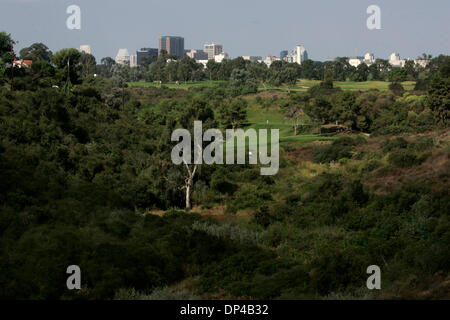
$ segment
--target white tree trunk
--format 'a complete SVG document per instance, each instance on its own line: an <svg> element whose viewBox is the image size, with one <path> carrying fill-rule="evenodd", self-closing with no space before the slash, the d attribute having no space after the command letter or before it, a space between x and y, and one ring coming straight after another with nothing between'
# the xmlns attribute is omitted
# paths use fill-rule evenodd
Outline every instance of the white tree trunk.
<svg viewBox="0 0 450 320"><path fill-rule="evenodd" d="M187 209L191 209L191 191L193 182L198 166L199 165L195 164L192 171L191 169L187 163L185 163L185 165L187 169L187 175L185 179L185 184L183 188L184 190L185 188L186 196L185 200L186 208Z"/></svg>

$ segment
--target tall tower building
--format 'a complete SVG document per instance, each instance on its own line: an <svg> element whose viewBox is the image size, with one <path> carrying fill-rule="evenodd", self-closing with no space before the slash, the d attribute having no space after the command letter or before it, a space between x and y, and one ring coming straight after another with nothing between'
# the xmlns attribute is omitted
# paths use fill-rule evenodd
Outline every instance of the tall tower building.
<svg viewBox="0 0 450 320"><path fill-rule="evenodd" d="M130 67L136 67L138 66L137 61L137 55L130 55Z"/></svg>
<svg viewBox="0 0 450 320"><path fill-rule="evenodd" d="M181 58L183 57L185 53L184 46L184 39L183 37L171 36L163 36L159 38L159 42L158 55L160 55L163 50L167 52L169 54L174 54Z"/></svg>
<svg viewBox="0 0 450 320"><path fill-rule="evenodd" d="M280 60L284 60L288 55L289 54L287 50L284 50L280 52Z"/></svg>
<svg viewBox="0 0 450 320"><path fill-rule="evenodd" d="M142 48L142 49L136 51L137 59L137 65L150 64L158 59L158 52L159 50L156 48Z"/></svg>
<svg viewBox="0 0 450 320"><path fill-rule="evenodd" d="M308 55L306 49L301 45L297 45L296 50L295 61L293 62L296 62L301 65L303 61L307 60L308 59Z"/></svg>
<svg viewBox="0 0 450 320"><path fill-rule="evenodd" d="M130 62L130 55L128 51L128 49L124 48L123 49L119 49L118 53L115 60L117 64L129 64Z"/></svg>
<svg viewBox="0 0 450 320"><path fill-rule="evenodd" d="M215 56L221 54L223 51L223 46L219 44L211 43L213 44L205 44L204 47L204 53L205 51L208 55L208 60L214 59Z"/></svg>

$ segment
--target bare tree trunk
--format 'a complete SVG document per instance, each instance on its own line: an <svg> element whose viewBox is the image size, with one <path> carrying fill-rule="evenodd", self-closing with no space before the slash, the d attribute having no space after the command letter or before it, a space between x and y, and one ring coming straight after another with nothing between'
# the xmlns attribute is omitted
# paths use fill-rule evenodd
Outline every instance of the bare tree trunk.
<svg viewBox="0 0 450 320"><path fill-rule="evenodd" d="M186 190L186 197L185 199L186 209L191 209L191 191L193 180L195 176L198 166L199 165L195 164L192 171L191 169L187 163L185 161L185 165L188 171L187 176L185 180L185 184L183 188L184 189Z"/></svg>
<svg viewBox="0 0 450 320"><path fill-rule="evenodd" d="M191 190L190 192L190 188L191 188L190 181L186 187L186 209L191 209L191 205L190 194Z"/></svg>

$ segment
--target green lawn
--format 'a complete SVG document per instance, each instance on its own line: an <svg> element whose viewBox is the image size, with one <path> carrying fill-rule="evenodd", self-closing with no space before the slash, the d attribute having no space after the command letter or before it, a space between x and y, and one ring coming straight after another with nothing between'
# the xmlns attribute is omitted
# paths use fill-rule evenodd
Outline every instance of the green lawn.
<svg viewBox="0 0 450 320"><path fill-rule="evenodd" d="M161 84L169 88L180 89L188 90L191 87L211 87L216 86L222 83L224 83L227 81L207 81L187 82L185 83L180 81L178 85L176 82L170 82ZM128 86L135 87L161 87L161 85L157 82L149 82L142 81L138 82L127 82Z"/></svg>
<svg viewBox="0 0 450 320"><path fill-rule="evenodd" d="M367 81L363 82L347 81L343 82L335 81L334 86L342 89L343 90L361 90L361 91L373 89L384 90L388 90L390 82L380 81ZM316 85L319 85L321 81L319 80L315 80L299 79L295 85L289 86L290 91L306 91L310 88ZM288 88L288 86L275 87L266 85L266 87L262 86L258 87L260 91L269 90L279 90L286 91ZM414 81L407 81L402 83L406 91L414 89L415 83Z"/></svg>
<svg viewBox="0 0 450 320"><path fill-rule="evenodd" d="M343 90L368 90L373 89L384 90L388 90L389 82L381 81L372 81L358 82L350 81L342 82L336 81L334 83L335 87L339 87ZM186 82L188 83L181 82L178 84L174 82L163 83L164 86L171 88L186 90L191 87L200 87L204 86L211 87L227 82L225 81L198 81L196 82ZM299 79L296 85L290 86L289 89L293 91L306 91L311 87L320 83L320 80L313 80ZM161 85L156 82L149 82L142 81L138 82L128 82L127 84L132 87L160 87ZM279 87L267 85L265 87L261 85L259 88L260 91L269 90L277 90L286 91L288 88L287 86L281 86ZM407 90L412 90L415 85L415 81L407 81L402 83L406 91Z"/></svg>
<svg viewBox="0 0 450 320"><path fill-rule="evenodd" d="M299 134L295 136L293 130L291 123L287 120L280 109L272 107L270 108L263 108L255 104L250 101L247 111L248 123L246 129L251 128L256 130L261 129L279 129L280 137L280 143L294 142L301 143L309 142L319 140L334 140L334 137L325 137L312 134Z"/></svg>

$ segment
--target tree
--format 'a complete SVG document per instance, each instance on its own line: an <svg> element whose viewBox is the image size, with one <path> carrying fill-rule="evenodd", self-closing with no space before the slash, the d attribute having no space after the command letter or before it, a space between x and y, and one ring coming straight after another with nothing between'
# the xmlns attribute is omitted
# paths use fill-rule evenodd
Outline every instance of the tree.
<svg viewBox="0 0 450 320"><path fill-rule="evenodd" d="M281 83L287 84L288 86L291 85L295 85L297 81L297 72L294 66L286 64L282 69L281 72L280 77Z"/></svg>
<svg viewBox="0 0 450 320"><path fill-rule="evenodd" d="M14 88L14 67L12 64L15 58L13 47L15 43L13 39L12 39L10 35L4 32L0 32L0 76L4 77L3 76L6 71L6 64L10 64L11 83L10 83L12 91Z"/></svg>
<svg viewBox="0 0 450 320"><path fill-rule="evenodd" d="M59 71L59 75L63 82L70 83L74 84L79 83L79 76L81 67L80 62L81 53L76 49L70 48L72 49L63 49L55 53L52 58L52 62L55 64Z"/></svg>
<svg viewBox="0 0 450 320"><path fill-rule="evenodd" d="M196 70L197 66L194 59L191 58L187 56L184 56L181 60L178 67L178 77L185 82L192 79L191 78L194 70Z"/></svg>
<svg viewBox="0 0 450 320"><path fill-rule="evenodd" d="M178 61L170 61L166 66L166 71L169 83L170 82L178 80L178 69L179 65Z"/></svg>
<svg viewBox="0 0 450 320"><path fill-rule="evenodd" d="M214 120L214 113L205 99L195 98L187 102L189 103L181 110L178 121L182 128L188 129L191 133L191 137L195 136L193 130L194 121L202 121L202 126L204 131L211 128L215 128L216 124ZM183 162L185 169L183 176L184 178L180 189L185 191L185 197L186 209L191 209L191 197L192 189L196 175L200 169L200 164L188 164L183 157ZM194 145L193 152L199 151L203 149L203 145Z"/></svg>
<svg viewBox="0 0 450 320"><path fill-rule="evenodd" d="M448 126L450 117L450 57L446 57L445 61L442 66L439 72L433 76L431 81L428 87L428 92L427 103L434 115L436 123L446 126Z"/></svg>
<svg viewBox="0 0 450 320"><path fill-rule="evenodd" d="M400 83L406 81L408 75L406 70L402 68L394 68L389 74L389 81L393 83Z"/></svg>
<svg viewBox="0 0 450 320"><path fill-rule="evenodd" d="M53 54L52 53L46 45L42 43L35 43L28 47L24 48L20 51L20 55L21 59L37 61L42 60L49 62L50 62Z"/></svg>
<svg viewBox="0 0 450 320"><path fill-rule="evenodd" d="M368 76L369 72L369 68L368 67L365 63L360 63L362 64L359 64L352 76L352 80L354 81L361 82L367 81Z"/></svg>
<svg viewBox="0 0 450 320"><path fill-rule="evenodd" d="M153 79L158 80L162 82L166 82L167 80L166 63L167 65L166 59L165 57L161 55L157 60L150 65L150 71L152 75Z"/></svg>
<svg viewBox="0 0 450 320"><path fill-rule="evenodd" d="M378 64L376 63L374 63L370 65L369 68L368 73L369 71L368 80L382 80L380 76L380 69Z"/></svg>
<svg viewBox="0 0 450 320"><path fill-rule="evenodd" d="M81 73L83 77L85 77L89 75L92 75L96 73L96 60L94 56L90 54L86 53L82 53L80 58L81 68Z"/></svg>
<svg viewBox="0 0 450 320"><path fill-rule="evenodd" d="M282 107L286 108L285 114L288 119L292 122L292 126L294 130L294 136L296 136L298 132L298 128L301 124L302 119L304 115L303 107L308 104L310 98L309 94L305 93L294 97L294 98L289 99L287 103Z"/></svg>
<svg viewBox="0 0 450 320"><path fill-rule="evenodd" d="M12 56L10 55L13 51L13 47L15 43L12 39L10 35L4 32L0 32L0 57L3 61L8 60L4 58L9 58Z"/></svg>
<svg viewBox="0 0 450 320"><path fill-rule="evenodd" d="M130 81L131 68L130 67L128 64L116 64L113 68L112 73L112 77L120 79L122 81L126 81L124 82Z"/></svg>
<svg viewBox="0 0 450 320"><path fill-rule="evenodd" d="M333 89L333 73L331 70L327 70L325 73L324 81L321 82L320 86L327 89Z"/></svg>
<svg viewBox="0 0 450 320"><path fill-rule="evenodd" d="M210 81L219 79L218 78L218 73L221 65L220 64L215 62L215 60L211 59L207 62L207 64L206 66Z"/></svg>
<svg viewBox="0 0 450 320"><path fill-rule="evenodd" d="M253 62L255 63L251 63L248 67L248 72L250 73L250 77L261 83L264 87L266 89L266 83L268 76L268 69L266 64L265 63Z"/></svg>
<svg viewBox="0 0 450 320"><path fill-rule="evenodd" d="M407 75L408 80L413 81L417 79L418 75L418 73L416 69L415 62L412 60L407 60L404 67L405 71Z"/></svg>
<svg viewBox="0 0 450 320"><path fill-rule="evenodd" d="M380 72L379 76L379 80L386 80L388 77L389 73L392 69L392 67L388 60L381 59L377 59L375 62L376 65L379 72Z"/></svg>
<svg viewBox="0 0 450 320"><path fill-rule="evenodd" d="M240 126L244 124L247 118L247 114L246 110L247 106L247 102L242 99L237 99L228 104L224 103L221 107L219 113L219 118L222 125L226 128L230 128L235 129Z"/></svg>
<svg viewBox="0 0 450 320"><path fill-rule="evenodd" d="M332 104L325 98L321 96L320 96L315 99L314 100L312 104L310 104L306 105L304 110L306 114L314 119L319 122L323 124L329 121L330 119L330 114L333 108Z"/></svg>
<svg viewBox="0 0 450 320"><path fill-rule="evenodd" d="M0 60L0 85L4 84L3 83L3 77L6 70L6 66L4 62Z"/></svg>
<svg viewBox="0 0 450 320"><path fill-rule="evenodd" d="M101 65L97 66L97 72L104 77L109 78L112 76L112 72L113 68L116 63L115 60L110 57L105 57L101 59Z"/></svg>

